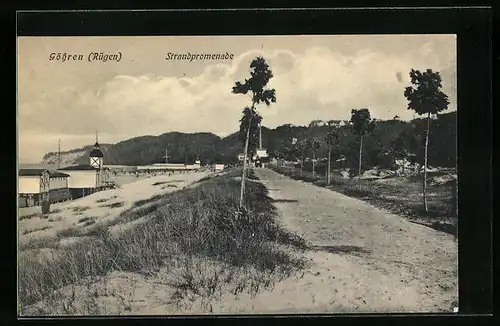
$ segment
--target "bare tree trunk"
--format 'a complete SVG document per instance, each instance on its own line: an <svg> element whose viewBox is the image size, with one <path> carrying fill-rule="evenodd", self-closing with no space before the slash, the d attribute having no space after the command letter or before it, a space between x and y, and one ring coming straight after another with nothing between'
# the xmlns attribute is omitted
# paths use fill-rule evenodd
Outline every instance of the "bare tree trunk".
<svg viewBox="0 0 500 326"><path fill-rule="evenodd" d="M303 168L304 162L304 158L302 155L301 160L301 164L300 175L302 178L303 174Z"/></svg>
<svg viewBox="0 0 500 326"><path fill-rule="evenodd" d="M239 205L240 209L243 205L243 202L245 185L245 181L247 165L247 156L249 141L250 130L253 116L254 112L253 113L254 107L252 104L252 110L249 121L249 125L247 131L246 139L245 141L244 156L244 160L242 176L241 182L240 195L240 201Z"/></svg>
<svg viewBox="0 0 500 326"><path fill-rule="evenodd" d="M424 169L423 188L423 197L424 209L427 214L428 212L428 208L426 192L427 178L427 171L428 151L429 132L430 126L430 113L428 113L427 122L427 129L425 143L424 165Z"/></svg>
<svg viewBox="0 0 500 326"><path fill-rule="evenodd" d="M331 145L329 145L328 159L327 176L327 185L329 185L331 181Z"/></svg>
<svg viewBox="0 0 500 326"><path fill-rule="evenodd" d="M406 160L404 156L402 159L403 162L402 167L402 171L404 177L405 174L405 166Z"/></svg>
<svg viewBox="0 0 500 326"><path fill-rule="evenodd" d="M312 174L314 180L315 177L315 151L313 151L313 155L312 166Z"/></svg>
<svg viewBox="0 0 500 326"><path fill-rule="evenodd" d="M359 159L358 176L359 179L361 176L362 159L362 155L363 139L363 135L361 135L360 142Z"/></svg>

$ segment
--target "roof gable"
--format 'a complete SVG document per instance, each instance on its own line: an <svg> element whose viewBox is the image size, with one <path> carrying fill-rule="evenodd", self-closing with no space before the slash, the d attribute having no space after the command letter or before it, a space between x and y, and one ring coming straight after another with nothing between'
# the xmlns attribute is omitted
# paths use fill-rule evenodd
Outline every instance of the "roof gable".
<svg viewBox="0 0 500 326"><path fill-rule="evenodd" d="M18 175L21 176L41 176L45 169L36 169L32 168L34 169L19 169Z"/></svg>
<svg viewBox="0 0 500 326"><path fill-rule="evenodd" d="M92 150L89 154L90 157L102 157L104 156L101 150L97 148L96 148Z"/></svg>
<svg viewBox="0 0 500 326"><path fill-rule="evenodd" d="M50 177L52 178L59 177L69 177L69 175L58 171L54 171L45 169L28 169L24 168L26 169L19 169L18 175L21 176L40 176L46 171L48 172Z"/></svg>
<svg viewBox="0 0 500 326"><path fill-rule="evenodd" d="M50 170L58 170L58 166L57 164L53 164L33 163L19 163L18 166L19 169L31 169Z"/></svg>
<svg viewBox="0 0 500 326"><path fill-rule="evenodd" d="M83 171L96 170L98 169L90 165L72 165L74 166L70 166L59 169L59 170L64 171Z"/></svg>

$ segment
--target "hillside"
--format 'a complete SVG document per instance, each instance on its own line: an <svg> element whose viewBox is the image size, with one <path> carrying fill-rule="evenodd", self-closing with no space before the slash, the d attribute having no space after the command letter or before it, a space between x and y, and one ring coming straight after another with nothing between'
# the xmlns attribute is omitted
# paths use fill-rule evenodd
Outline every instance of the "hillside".
<svg viewBox="0 0 500 326"><path fill-rule="evenodd" d="M94 147L93 145L89 145L82 148L74 149L67 151L61 152L61 166L76 164L88 164L89 160L88 156L90 152ZM58 160L58 152L50 152L45 154L42 160L41 164L49 165L56 164ZM114 145L111 144L100 144L104 155L107 155L108 149Z"/></svg>
<svg viewBox="0 0 500 326"><path fill-rule="evenodd" d="M243 151L243 145L235 133L223 138L208 132L191 134L178 132L169 132L158 136L147 136L137 137L114 144L103 144L102 148L105 155L105 164L114 165L139 165L156 163L165 161L165 150L168 149L169 162L176 163L193 163L199 157L204 165L215 162L232 163L237 163L237 154ZM419 145L415 153L418 161L422 160L423 137L426 126L425 119L416 119L409 122L395 120L379 121L372 135L365 137L363 156L363 163L368 167L376 165L382 165L393 159L387 157L392 142L402 130L412 129L417 138ZM268 151L283 155L290 146L293 138L301 139L315 137L322 141L322 147L315 153L318 158L326 157L328 149L323 139L328 127L323 123L315 121L308 126L295 126L287 124L271 129L263 127L262 131L263 145ZM456 166L456 112L440 115L437 120L432 120L429 144L429 165ZM340 146L334 150L334 155L343 155L348 159L346 164L351 165L358 161L359 140L352 132L349 126L342 126L337 128L342 135ZM84 148L61 153L62 164L79 164L88 162L88 154L93 146L88 146ZM49 153L44 156L42 163L55 163L57 159L57 153Z"/></svg>

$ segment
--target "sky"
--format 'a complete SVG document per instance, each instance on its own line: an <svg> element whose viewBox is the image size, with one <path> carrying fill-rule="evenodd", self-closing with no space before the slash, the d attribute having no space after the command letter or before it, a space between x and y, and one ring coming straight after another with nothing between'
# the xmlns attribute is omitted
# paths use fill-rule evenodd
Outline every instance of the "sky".
<svg viewBox="0 0 500 326"><path fill-rule="evenodd" d="M268 63L273 74L268 86L275 89L277 101L269 106L262 104L256 108L263 118L263 126L274 128L282 124L307 125L313 120L350 119L351 109L368 108L375 119L391 119L397 115L405 121L417 117L407 106L407 101L403 95L405 87L410 85L408 72L412 69L424 70L430 68L441 73L444 91L450 98L449 111L456 110L456 35L344 35L308 36L164 36L130 37L19 37L17 53L18 137L18 158L21 163L38 163L46 152L57 151L59 138L62 151L93 144L98 130L100 143L114 143L137 136L156 135L171 131L190 132L211 132L222 137L238 130L243 108L251 104L248 95L232 94L231 90L236 81L243 81L250 76L250 61L261 54ZM233 53L233 59L182 61L165 59L168 53ZM90 52L121 53L121 61L89 62L87 58ZM65 61L49 60L49 54L58 53L83 54L83 61Z"/></svg>

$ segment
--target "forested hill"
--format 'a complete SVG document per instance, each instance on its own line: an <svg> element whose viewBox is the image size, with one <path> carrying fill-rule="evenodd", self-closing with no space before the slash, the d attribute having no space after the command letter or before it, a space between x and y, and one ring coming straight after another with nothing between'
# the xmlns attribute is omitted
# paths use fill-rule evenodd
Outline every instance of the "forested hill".
<svg viewBox="0 0 500 326"><path fill-rule="evenodd" d="M223 138L211 133L193 133L169 132L158 136L145 136L129 139L113 145L109 144L103 145L104 161L106 165L140 165L163 162L167 149L170 163L193 163L198 156L205 165L216 162L229 163L237 163L237 154L243 151L243 144L235 133ZM394 120L378 121L375 129L372 134L366 136L363 145L363 162L369 166L383 165L392 160L390 156L393 140L398 137L403 129L412 130L418 142L418 146L412 149L418 158L422 156L423 138L427 124L425 119L416 119L409 122ZM429 165L456 166L456 138L457 118L456 111L450 113L439 115L436 120L432 120L431 125L429 143ZM263 144L270 153L283 156L291 146L292 138L302 139L316 137L321 141L321 147L316 153L317 158L326 157L328 148L323 140L329 127L320 123L311 123L311 126L295 126L288 124L280 126L274 129L263 128L262 132ZM349 126L339 127L341 135L341 144L335 148L336 155L343 155L352 161L357 160L359 142ZM88 154L93 146L61 153L62 160L77 164L88 163ZM50 163L57 159L57 153L49 153L44 156L42 163Z"/></svg>

